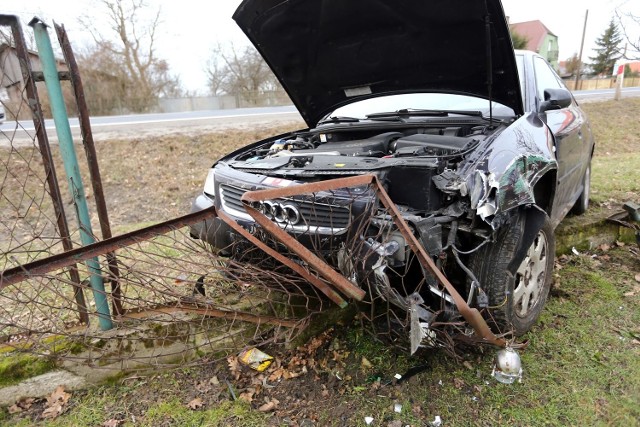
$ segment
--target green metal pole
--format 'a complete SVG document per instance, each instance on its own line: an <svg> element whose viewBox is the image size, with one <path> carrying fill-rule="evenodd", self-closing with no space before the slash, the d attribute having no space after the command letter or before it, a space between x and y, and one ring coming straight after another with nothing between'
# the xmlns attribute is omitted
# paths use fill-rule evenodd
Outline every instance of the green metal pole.
<svg viewBox="0 0 640 427"><path fill-rule="evenodd" d="M74 200L74 205L80 226L80 236L82 244L86 246L95 243L91 227L90 218L86 198L67 114L53 51L46 25L36 17L28 24L34 28L35 39L49 97L54 121L59 142L60 150L70 190ZM107 331L113 327L100 267L97 257L85 261L90 272L90 282L96 305L100 328Z"/></svg>

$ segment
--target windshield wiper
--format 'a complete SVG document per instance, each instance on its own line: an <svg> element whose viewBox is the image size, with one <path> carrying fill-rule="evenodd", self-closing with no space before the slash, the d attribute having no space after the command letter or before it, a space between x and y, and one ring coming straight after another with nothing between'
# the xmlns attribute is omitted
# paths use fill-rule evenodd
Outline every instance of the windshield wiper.
<svg viewBox="0 0 640 427"><path fill-rule="evenodd" d="M414 116L427 117L446 117L450 115L461 115L479 117L483 117L483 113L480 111L454 110L440 110L418 109L402 109L392 112L386 112L374 113L366 115L367 119L389 118L396 117L410 117Z"/></svg>
<svg viewBox="0 0 640 427"><path fill-rule="evenodd" d="M353 123L358 122L361 120L359 118L343 116L332 116L330 117L319 122L318 121L318 125L326 124L331 123Z"/></svg>

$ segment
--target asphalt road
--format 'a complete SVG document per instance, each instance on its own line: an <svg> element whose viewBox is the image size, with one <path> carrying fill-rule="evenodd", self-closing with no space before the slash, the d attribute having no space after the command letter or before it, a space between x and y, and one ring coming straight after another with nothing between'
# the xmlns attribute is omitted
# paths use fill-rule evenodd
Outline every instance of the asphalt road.
<svg viewBox="0 0 640 427"><path fill-rule="evenodd" d="M101 140L117 138L132 138L164 135L174 133L189 133L195 131L214 131L235 128L248 128L280 123L289 123L300 122L300 127L304 127L301 117L293 106L282 107L248 108L228 110L202 111L154 114L141 114L118 116L92 117L91 124L95 140ZM28 142L34 138L35 132L32 121L8 121L0 126L0 145L7 145L10 140ZM615 89L603 89L574 92L575 97L582 102L592 102L613 99ZM49 137L52 141L56 140L55 127L52 120L46 120L45 124ZM640 96L640 87L623 89L623 97L633 97ZM75 138L80 138L80 130L77 118L70 118L70 125Z"/></svg>
<svg viewBox="0 0 640 427"><path fill-rule="evenodd" d="M615 89L598 89L594 90L589 90L572 92L578 101L589 102L594 102L610 100L614 99ZM624 88L622 91L622 97L636 97L640 96L640 87L632 87L628 88Z"/></svg>
<svg viewBox="0 0 640 427"><path fill-rule="evenodd" d="M281 122L300 122L301 126L303 122L295 107L290 106L282 107L248 108L224 110L200 111L173 113L141 114L114 116L92 117L90 122L95 140L101 140L115 138L131 138L166 134L171 133L188 133L194 130L221 130L233 128L243 128ZM28 142L35 137L35 128L32 121L8 121L0 126L0 145L8 144L8 140ZM73 117L69 120L72 133L75 139L80 137L80 126L77 118ZM47 118L45 125L50 140L55 141L56 137L54 121Z"/></svg>

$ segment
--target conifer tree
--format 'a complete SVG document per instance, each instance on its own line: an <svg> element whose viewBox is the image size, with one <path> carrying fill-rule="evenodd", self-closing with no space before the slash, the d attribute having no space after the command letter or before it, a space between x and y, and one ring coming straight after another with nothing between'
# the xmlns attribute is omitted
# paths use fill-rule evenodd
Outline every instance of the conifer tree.
<svg viewBox="0 0 640 427"><path fill-rule="evenodd" d="M605 75L609 76L612 75L614 64L621 56L621 54L619 46L622 40L619 30L613 19L612 18L609 25L602 35L595 42L598 47L595 50L596 54L594 57L590 57L593 74L598 75Z"/></svg>

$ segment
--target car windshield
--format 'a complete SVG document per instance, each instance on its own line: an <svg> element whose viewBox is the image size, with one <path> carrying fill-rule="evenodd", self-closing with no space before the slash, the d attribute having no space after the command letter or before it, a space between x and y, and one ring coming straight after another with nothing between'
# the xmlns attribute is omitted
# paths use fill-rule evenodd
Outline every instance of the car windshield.
<svg viewBox="0 0 640 427"><path fill-rule="evenodd" d="M481 98L461 95L434 93L409 93L376 97L354 102L337 109L325 117L346 117L364 119L369 115L386 112L392 112L402 110L466 111L479 111L485 115L489 115L489 101ZM493 102L493 115L498 116L511 116L516 115L512 109L500 103Z"/></svg>

